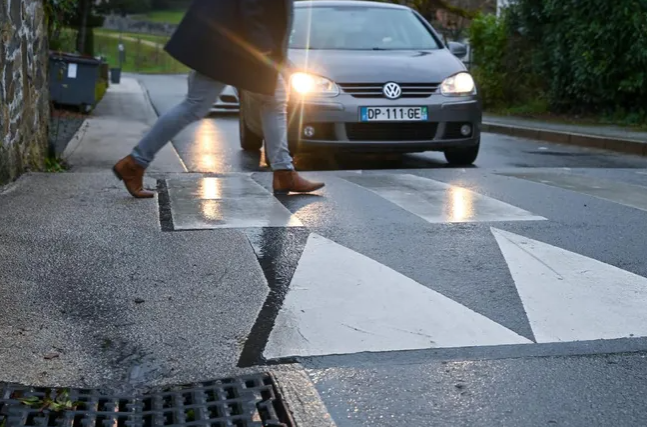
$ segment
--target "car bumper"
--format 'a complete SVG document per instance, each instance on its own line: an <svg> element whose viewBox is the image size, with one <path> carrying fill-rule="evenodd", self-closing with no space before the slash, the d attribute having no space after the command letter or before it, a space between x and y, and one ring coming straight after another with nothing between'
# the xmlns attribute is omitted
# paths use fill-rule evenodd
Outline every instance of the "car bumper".
<svg viewBox="0 0 647 427"><path fill-rule="evenodd" d="M239 112L240 108L239 99L237 94L234 89L229 86L225 88L216 101L212 106L210 113Z"/></svg>
<svg viewBox="0 0 647 427"><path fill-rule="evenodd" d="M343 94L337 97L328 99L308 99L289 102L290 139L293 146L298 145L298 149L317 148L331 148L355 151L401 151L406 152L441 151L452 148L476 146L480 139L482 114L480 102L477 97L469 97L453 98L440 95L433 95L427 98L413 98L394 101L383 99L362 99ZM381 106L396 107L427 106L430 120L423 122L360 122L360 107L376 107ZM464 124L469 124L473 132L464 136L460 130ZM307 136L303 133L309 126L315 135Z"/></svg>

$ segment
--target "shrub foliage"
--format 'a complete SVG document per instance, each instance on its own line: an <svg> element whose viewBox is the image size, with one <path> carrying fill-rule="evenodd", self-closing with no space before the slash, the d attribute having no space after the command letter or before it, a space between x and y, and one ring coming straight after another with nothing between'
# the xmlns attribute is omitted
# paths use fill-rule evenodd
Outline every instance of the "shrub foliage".
<svg viewBox="0 0 647 427"><path fill-rule="evenodd" d="M499 18L492 16L479 16L471 26L470 37L474 53L475 76L481 88L486 106L497 107L524 104L544 99L554 112L605 113L623 111L645 118L647 91L647 0L519 0Z"/></svg>

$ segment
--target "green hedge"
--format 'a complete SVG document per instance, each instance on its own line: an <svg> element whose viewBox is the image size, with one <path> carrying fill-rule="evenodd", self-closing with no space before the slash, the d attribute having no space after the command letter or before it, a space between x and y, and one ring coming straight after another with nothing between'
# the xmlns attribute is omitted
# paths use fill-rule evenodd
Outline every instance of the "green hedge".
<svg viewBox="0 0 647 427"><path fill-rule="evenodd" d="M95 106L103 99L108 89L108 81L104 79L98 79L96 84L95 87Z"/></svg>
<svg viewBox="0 0 647 427"><path fill-rule="evenodd" d="M498 19L493 16L482 16L475 20L470 30L470 39L473 46L475 73L487 105L496 107L545 101L552 110L585 113L605 113L623 111L635 115L637 120L645 120L647 89L647 0L519 0Z"/></svg>

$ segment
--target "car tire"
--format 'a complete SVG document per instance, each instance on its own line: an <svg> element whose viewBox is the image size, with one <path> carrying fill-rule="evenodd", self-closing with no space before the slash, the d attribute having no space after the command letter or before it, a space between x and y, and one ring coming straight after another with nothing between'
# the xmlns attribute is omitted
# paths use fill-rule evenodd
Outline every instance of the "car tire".
<svg viewBox="0 0 647 427"><path fill-rule="evenodd" d="M472 165L478 157L480 146L480 140L479 143L475 145L470 147L449 149L445 150L444 154L447 161L450 165L465 166Z"/></svg>
<svg viewBox="0 0 647 427"><path fill-rule="evenodd" d="M242 149L246 151L256 151L260 150L263 145L263 137L255 134L247 125L245 121L244 116L242 105L242 101L240 105L239 122L239 130L240 144Z"/></svg>

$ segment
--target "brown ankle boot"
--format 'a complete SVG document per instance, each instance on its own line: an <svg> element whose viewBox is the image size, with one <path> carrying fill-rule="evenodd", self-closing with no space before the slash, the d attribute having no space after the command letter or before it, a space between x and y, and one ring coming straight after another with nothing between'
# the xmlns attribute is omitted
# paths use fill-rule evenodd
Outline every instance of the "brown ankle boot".
<svg viewBox="0 0 647 427"><path fill-rule="evenodd" d="M275 194L287 194L291 192L300 193L309 193L318 190L326 185L323 183L311 182L300 176L296 171L288 170L274 171L273 182L273 189Z"/></svg>
<svg viewBox="0 0 647 427"><path fill-rule="evenodd" d="M113 171L117 178L123 181L129 193L136 198L153 198L155 193L143 189L143 179L145 168L138 164L131 155L120 160L113 168Z"/></svg>

